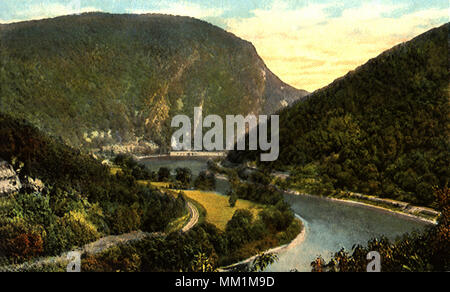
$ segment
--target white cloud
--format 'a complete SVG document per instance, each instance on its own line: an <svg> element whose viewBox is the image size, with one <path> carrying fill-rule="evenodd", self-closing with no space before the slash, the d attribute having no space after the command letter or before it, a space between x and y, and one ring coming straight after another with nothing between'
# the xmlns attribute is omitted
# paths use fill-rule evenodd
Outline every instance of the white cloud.
<svg viewBox="0 0 450 292"><path fill-rule="evenodd" d="M345 9L340 17L330 17L326 12L330 5L311 5L298 9L289 9L276 0L271 8L263 10L253 10L253 17L228 20L227 25L229 31L253 43L271 70L285 81L299 88L314 90L324 86L387 49L397 44L408 40L441 23L443 18L448 18L448 9L429 9L413 12L396 18L387 16L403 7L398 5L365 4L355 8Z"/></svg>
<svg viewBox="0 0 450 292"><path fill-rule="evenodd" d="M55 17L59 16L77 14L96 11L102 11L94 7L81 7L80 0L73 0L66 4L57 3L41 5L32 5L27 8L28 9L17 11L14 16L14 19L4 20L0 20L0 23L10 23L27 20L36 20Z"/></svg>
<svg viewBox="0 0 450 292"><path fill-rule="evenodd" d="M383 14L390 13L394 11L405 7L405 4L390 4L390 5L378 3L365 3L360 6L347 9L343 11L342 16L343 18L355 20L370 20L382 18Z"/></svg>
<svg viewBox="0 0 450 292"><path fill-rule="evenodd" d="M188 3L184 2L182 3L168 3L162 7L154 9L128 9L127 11L130 13L140 14L155 13L176 15L183 16L188 16L197 18L218 17L222 15L225 9L217 8L205 8L199 5L192 3Z"/></svg>

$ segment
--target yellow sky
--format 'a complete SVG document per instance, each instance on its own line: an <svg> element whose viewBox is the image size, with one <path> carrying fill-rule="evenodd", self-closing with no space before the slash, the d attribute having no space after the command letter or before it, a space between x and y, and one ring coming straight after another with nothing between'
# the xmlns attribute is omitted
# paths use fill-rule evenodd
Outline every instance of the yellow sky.
<svg viewBox="0 0 450 292"><path fill-rule="evenodd" d="M410 13L396 18L391 18L382 16L398 7L391 5L362 5L361 7L344 10L341 16L332 18L328 17L325 12L326 4L311 5L297 10L290 10L281 4L262 10L254 10L254 17L242 19L230 19L227 24L229 31L244 39L252 42L270 69L285 82L297 88L313 91L327 85L333 81L397 44L408 40L442 23L442 18L448 16L448 11L440 9L427 9Z"/></svg>

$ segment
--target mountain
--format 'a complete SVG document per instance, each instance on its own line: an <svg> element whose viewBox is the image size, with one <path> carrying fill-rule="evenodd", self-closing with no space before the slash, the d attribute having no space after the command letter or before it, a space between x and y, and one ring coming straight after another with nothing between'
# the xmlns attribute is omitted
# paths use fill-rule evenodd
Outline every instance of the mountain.
<svg viewBox="0 0 450 292"><path fill-rule="evenodd" d="M302 187L315 180L320 182L319 188L324 189L352 191L403 200L424 205L431 205L434 200L433 187L446 185L450 177L450 150L449 73L448 69L449 59L448 40L450 23L448 23L387 51L324 88L309 95L306 100L297 103L291 107L280 111L280 155L278 160L271 164L260 164L270 168L291 170L295 183ZM256 152L233 152L229 157L233 161L257 160L259 156Z"/></svg>
<svg viewBox="0 0 450 292"><path fill-rule="evenodd" d="M99 13L89 13L43 20L0 25L0 111L16 117L26 119L47 133L62 138L64 142L74 147L97 148L114 145L141 145L145 149L168 146L170 139L170 120L176 114L186 114L192 117L194 106L203 106L203 115L250 114L272 113L306 95L306 91L296 89L284 83L269 70L257 53L252 44L208 23L191 18L162 15L115 15Z"/></svg>

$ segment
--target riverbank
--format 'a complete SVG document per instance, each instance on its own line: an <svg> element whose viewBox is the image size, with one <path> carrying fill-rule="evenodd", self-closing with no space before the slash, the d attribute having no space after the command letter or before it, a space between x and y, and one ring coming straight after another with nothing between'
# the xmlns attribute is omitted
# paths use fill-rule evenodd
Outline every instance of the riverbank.
<svg viewBox="0 0 450 292"><path fill-rule="evenodd" d="M410 204L412 203L392 199L379 197L377 196L364 194L348 191L334 191L329 190L330 196L319 196L326 198L335 199L339 201L343 201L356 202L393 212L394 213L407 215L430 223L436 224L436 220L440 216L440 212L429 207L417 206ZM287 173L281 173L273 172L271 175L276 178L271 184L280 189L279 182L284 181L291 176ZM306 194L309 192L302 187L292 186L286 190L289 193Z"/></svg>
<svg viewBox="0 0 450 292"><path fill-rule="evenodd" d="M302 217L295 213L296 219L300 221L302 228L301 232L289 243L276 247L267 250L262 253L267 254L276 254L278 255L291 249L299 246L303 243L306 238L307 232L307 223ZM219 272L230 272L233 268L244 265L248 265L252 263L259 255L255 255L244 260L234 264L224 267L218 269Z"/></svg>
<svg viewBox="0 0 450 292"><path fill-rule="evenodd" d="M438 211L428 207L416 206L410 203L386 198L346 191L341 191L329 196L319 196L323 198L333 199L337 201L357 203L359 205L368 206L398 214L403 215L432 224L437 224L437 218L442 214ZM275 179L271 184L283 192L277 182L284 181L290 177L289 172L272 172L271 174ZM288 189L284 192L295 194L300 194L309 195L298 189ZM257 167L246 166L246 168L252 171L260 171Z"/></svg>
<svg viewBox="0 0 450 292"><path fill-rule="evenodd" d="M320 196L320 198L327 200L333 201L340 202L352 205L364 206L364 207L376 209L384 211L389 212L396 215L408 217L412 219L430 224L437 224L436 219L431 219L422 217L418 215L405 212L398 209L390 208L383 206L372 204L368 202L358 201L360 200L349 198L351 197L344 198L328 197ZM315 195L307 194L292 189L283 191L288 194L305 196L318 197ZM399 203L407 204L408 203L400 202Z"/></svg>

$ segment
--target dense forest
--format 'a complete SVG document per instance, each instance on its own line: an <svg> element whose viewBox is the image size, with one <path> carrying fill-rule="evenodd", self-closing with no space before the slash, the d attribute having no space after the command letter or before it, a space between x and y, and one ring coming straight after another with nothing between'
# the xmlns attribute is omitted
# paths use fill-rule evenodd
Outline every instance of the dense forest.
<svg viewBox="0 0 450 292"><path fill-rule="evenodd" d="M0 27L0 111L27 120L45 132L61 138L72 147L96 149L106 146L129 143L147 151L154 151L157 146L169 146L171 133L170 124L171 118L177 114L185 114L192 117L194 106L203 106L203 113L224 116L228 114L271 113L307 94L305 91L295 89L284 83L268 69L251 44L215 26L193 18L162 15L117 15L97 13L88 14L4 25Z"/></svg>
<svg viewBox="0 0 450 292"><path fill-rule="evenodd" d="M272 169L290 170L295 185L302 180L318 180L318 189L330 191L337 190L351 191L402 200L422 205L434 206L433 187L438 186L442 188L448 183L450 176L450 147L448 138L450 133L448 52L448 32L450 24L446 24L387 51L324 88L309 95L306 101L299 102L290 108L280 111L280 155L278 160L272 163L260 163L261 167ZM228 156L232 161L257 160L260 155L254 152L233 152Z"/></svg>
<svg viewBox="0 0 450 292"><path fill-rule="evenodd" d="M0 265L25 261L37 256L58 255L62 252L93 241L105 235L120 234L136 230L141 230L149 232L163 231L169 222L185 213L185 201L183 197L176 198L162 194L158 191L143 187L136 183L136 173L124 166L116 175L111 175L109 167L105 166L91 156L82 154L46 135L24 121L16 120L6 115L0 114L0 157L12 164L19 174L21 181L28 181L29 178L42 180L44 189L37 191L25 186L19 193L0 198Z"/></svg>
<svg viewBox="0 0 450 292"><path fill-rule="evenodd" d="M137 180L149 180L172 181L187 188L192 184L209 187L215 184L214 174L205 172L195 182L191 180L191 170L178 167L173 178L169 169L163 168L157 173L148 170L127 155L120 155L115 158L115 165L121 168L113 175L112 170L90 155L84 154L50 137L25 121L12 118L0 113L0 157L11 163L23 182L37 179L42 180L43 189L34 190L26 184L19 192L0 198L0 267L20 263L40 257L56 255L91 242L108 235L122 234L138 230L146 232L164 232L171 221L186 214L186 200L182 193L173 196L139 184ZM150 235L143 240L111 248L99 255L83 255L83 271L199 271L206 263L210 272L221 266L233 263L256 254L263 250L289 242L301 231L301 224L294 217L288 205L282 201L282 196L278 194L270 201L260 201L267 204L257 217L247 210L237 210L228 223L225 230L219 230L213 224L200 223L187 233L174 232L164 236ZM56 265L29 267L38 271L57 271L66 269ZM252 191L268 192L263 186Z"/></svg>

